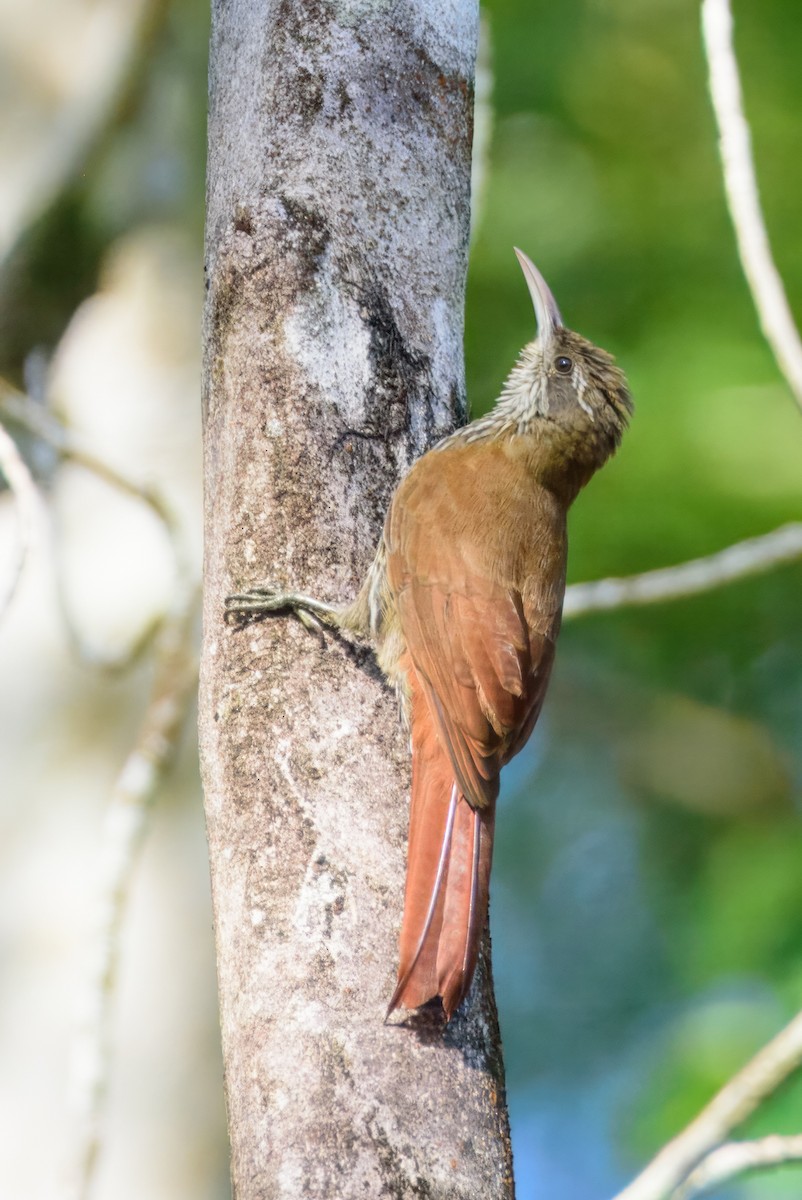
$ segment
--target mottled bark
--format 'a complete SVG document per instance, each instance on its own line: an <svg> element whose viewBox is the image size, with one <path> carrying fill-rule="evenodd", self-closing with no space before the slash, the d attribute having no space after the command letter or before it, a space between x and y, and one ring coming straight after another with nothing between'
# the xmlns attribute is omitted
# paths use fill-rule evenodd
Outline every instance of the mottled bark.
<svg viewBox="0 0 802 1200"><path fill-rule="evenodd" d="M224 596L265 577L335 601L352 598L373 554L389 496L408 463L464 417L462 323L468 228L473 65L478 14L473 0L411 0L403 5L364 0L214 0L208 199L205 410L207 561L200 726L213 884L234 1186L237 1198L509 1198L513 1191L499 1039L486 957L466 1006L449 1027L400 1028L382 1023L393 987L402 903L409 778L408 746L393 699L366 654L284 617L238 627L223 624Z"/></svg>

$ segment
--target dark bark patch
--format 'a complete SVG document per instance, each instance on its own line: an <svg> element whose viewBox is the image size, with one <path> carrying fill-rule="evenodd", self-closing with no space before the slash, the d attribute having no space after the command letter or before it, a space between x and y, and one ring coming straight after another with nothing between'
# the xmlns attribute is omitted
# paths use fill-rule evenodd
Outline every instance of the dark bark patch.
<svg viewBox="0 0 802 1200"><path fill-rule="evenodd" d="M278 197L293 228L303 233L304 241L304 257L307 262L320 257L325 251L331 239L331 233L325 216L322 211L291 195L282 192Z"/></svg>
<svg viewBox="0 0 802 1200"><path fill-rule="evenodd" d="M372 275L364 264L358 277L353 265L344 275L344 283L359 302L361 315L369 334L369 353L372 381L368 392L369 420L364 430L347 430L335 441L335 449L347 442L349 436L369 440L383 440L387 445L409 436L412 410L421 404L431 419L431 362L428 357L413 350L401 333L385 287Z"/></svg>
<svg viewBox="0 0 802 1200"><path fill-rule="evenodd" d="M335 88L335 94L337 102L337 109L338 115L341 119L352 106L352 101L348 89L344 82L338 81Z"/></svg>
<svg viewBox="0 0 802 1200"><path fill-rule="evenodd" d="M391 1142L384 1128L375 1122L369 1128L370 1137L375 1148L382 1181L382 1189L380 1195L391 1200L409 1200L409 1197L416 1197L422 1200L434 1200L435 1194L426 1179L419 1175L411 1178L400 1155ZM409 1153L412 1157L412 1148L408 1147Z"/></svg>
<svg viewBox="0 0 802 1200"><path fill-rule="evenodd" d="M299 103L299 111L302 118L306 123L311 123L322 110L324 103L324 80L306 69L300 68L297 73L294 83L294 91Z"/></svg>
<svg viewBox="0 0 802 1200"><path fill-rule="evenodd" d="M253 222L251 210L246 205L237 205L235 209L233 222L235 231L244 233L250 235L253 233Z"/></svg>

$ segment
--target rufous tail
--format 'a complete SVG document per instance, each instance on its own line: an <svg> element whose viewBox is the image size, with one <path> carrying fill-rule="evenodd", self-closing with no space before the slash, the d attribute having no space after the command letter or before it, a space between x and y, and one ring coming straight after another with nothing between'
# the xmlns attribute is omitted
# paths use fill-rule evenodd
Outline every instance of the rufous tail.
<svg viewBox="0 0 802 1200"><path fill-rule="evenodd" d="M459 792L449 757L441 745L428 715L413 717L413 776L404 913L400 937L398 982L388 1008L388 1014L399 1006L414 1009L439 996L448 1020L468 992L474 973L487 912L495 809L494 799L484 808L475 810Z"/></svg>

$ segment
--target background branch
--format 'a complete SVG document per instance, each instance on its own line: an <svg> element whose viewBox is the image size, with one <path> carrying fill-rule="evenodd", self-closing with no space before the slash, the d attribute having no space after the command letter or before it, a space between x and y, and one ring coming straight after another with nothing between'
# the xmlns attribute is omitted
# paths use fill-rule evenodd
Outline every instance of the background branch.
<svg viewBox="0 0 802 1200"><path fill-rule="evenodd" d="M717 553L670 567L662 568L627 577L611 578L568 586L564 606L564 619L569 620L593 613L665 602L700 594L798 560L802 557L802 523L790 523L770 533L736 543Z"/></svg>
<svg viewBox="0 0 802 1200"><path fill-rule="evenodd" d="M79 446L69 429L42 405L0 377L0 416L15 424L53 449L60 460L79 466L118 491L140 502L150 510L162 526L168 539L173 559L175 595L185 594L193 585L193 570L179 525L167 502L155 489L131 480L102 459ZM96 668L115 673L126 670L140 658L152 643L168 614L162 613L149 622L123 653L114 657L103 654L85 640L73 617L65 596L61 571L57 568L55 572L56 596L63 621L73 650L81 661ZM60 556L58 546L54 545L53 553L57 564Z"/></svg>
<svg viewBox="0 0 802 1200"><path fill-rule="evenodd" d="M749 125L744 115L741 84L733 42L733 23L729 0L704 0L702 7L702 24L708 64L710 91L719 132L719 141L726 195L736 235L741 262L755 303L761 327L797 403L802 409L802 343L789 306L783 283L772 257L767 230L760 203L753 158Z"/></svg>
<svg viewBox="0 0 802 1200"><path fill-rule="evenodd" d="M76 1200L86 1200L90 1193L102 1144L103 1116L111 1068L111 1023L121 939L132 884L147 826L147 819L156 794L171 761L196 689L197 665L194 630L199 598L196 588L187 593L179 591L175 607L160 629L155 649L153 686L137 739L116 780L105 815L98 855L99 885L94 911L95 927L90 939L87 972L81 1003L81 1026L74 1040L70 1076L70 1103L77 1117L74 1176L68 1194Z"/></svg>
<svg viewBox="0 0 802 1200"><path fill-rule="evenodd" d="M695 1197L738 1176L754 1170L765 1169L802 1161L802 1135L770 1135L763 1138L749 1141L727 1143L710 1152L691 1173L686 1180L672 1195L671 1200L691 1200Z"/></svg>
<svg viewBox="0 0 802 1200"><path fill-rule="evenodd" d="M8 581L0 597L0 620L6 612L16 591L30 547L36 538L41 513L41 509L38 491L28 468L21 456L15 442L4 426L0 425L0 468L14 499L16 515L16 541Z"/></svg>
<svg viewBox="0 0 802 1200"><path fill-rule="evenodd" d="M690 1174L705 1156L720 1145L802 1063L802 1013L800 1013L771 1041L758 1052L716 1095L691 1123L664 1147L640 1175L617 1196L615 1200L663 1200L688 1179Z"/></svg>
<svg viewBox="0 0 802 1200"><path fill-rule="evenodd" d="M480 15L474 93L474 125L471 172L471 197L470 234L472 243L479 233L485 206L485 200L490 164L490 155L494 121L493 92L494 87L492 29L489 14L484 12Z"/></svg>
<svg viewBox="0 0 802 1200"><path fill-rule="evenodd" d="M16 423L51 447L63 461L69 461L84 468L111 486L146 505L164 526L174 548L178 573L182 578L187 574L182 558L175 517L162 497L153 489L133 481L112 467L108 463L80 446L69 429L54 415L0 376L0 415Z"/></svg>

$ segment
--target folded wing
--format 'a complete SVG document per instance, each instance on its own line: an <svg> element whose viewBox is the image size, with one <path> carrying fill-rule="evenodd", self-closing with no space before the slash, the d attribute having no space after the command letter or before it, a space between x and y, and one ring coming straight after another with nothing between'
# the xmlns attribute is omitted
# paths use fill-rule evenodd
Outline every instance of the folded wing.
<svg viewBox="0 0 802 1200"><path fill-rule="evenodd" d="M470 986L486 914L495 804L500 769L526 741L540 712L551 669L559 610L546 612L539 598L556 594L549 581L540 587L541 572L526 573L526 552L508 538L509 564L487 554L488 543L465 518L465 504L472 500L441 475L413 484L389 512L386 533L388 576L409 658L405 668L410 686L413 780L407 884L398 985L391 1005L415 1007L439 994L449 1016ZM528 531L524 523L516 532L525 540ZM555 569L562 573L564 559L558 558Z"/></svg>

